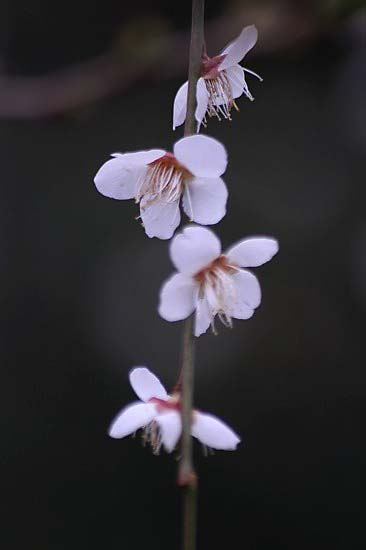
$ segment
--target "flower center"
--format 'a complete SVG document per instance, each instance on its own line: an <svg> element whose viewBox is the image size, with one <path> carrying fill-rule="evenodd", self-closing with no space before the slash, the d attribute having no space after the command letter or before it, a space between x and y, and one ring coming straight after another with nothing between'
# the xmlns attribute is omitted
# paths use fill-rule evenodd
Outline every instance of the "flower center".
<svg viewBox="0 0 366 550"><path fill-rule="evenodd" d="M169 398L168 400L165 400L154 397L149 400L150 403L154 404L157 408L159 412L178 411L181 409L181 405L180 396L177 394L172 394Z"/></svg>
<svg viewBox="0 0 366 550"><path fill-rule="evenodd" d="M156 420L153 420L143 428L142 440L144 445L148 444L151 446L153 454L159 455L162 443L162 436L160 427ZM174 393L166 400L154 397L148 400L149 403L154 404L159 414L166 413L172 411L180 411L181 407L180 394Z"/></svg>
<svg viewBox="0 0 366 550"><path fill-rule="evenodd" d="M225 59L226 55L219 55L211 58L205 53L202 58L201 65L201 76L206 79L214 78L219 75L219 66L224 59Z"/></svg>
<svg viewBox="0 0 366 550"><path fill-rule="evenodd" d="M232 92L232 88L225 70L221 70L223 71L217 72L217 76L211 77L204 77L204 80L208 94L208 98L207 115L210 117L216 117L219 121L223 118L231 121L231 115L230 113L233 106L237 111L239 110L233 98Z"/></svg>
<svg viewBox="0 0 366 550"><path fill-rule="evenodd" d="M158 455L160 451L163 442L161 428L156 420L153 420L143 428L142 440L144 445L148 444L151 446L153 454ZM172 395L169 395L167 400L154 397L148 400L149 403L154 404L159 414L175 411L180 412L181 410L181 398L180 393L173 391ZM193 419L196 411L192 411L192 417Z"/></svg>
<svg viewBox="0 0 366 550"><path fill-rule="evenodd" d="M217 117L220 122L222 117L225 119L231 120L230 112L233 106L237 110L239 110L234 100L232 92L232 88L228 78L226 70L221 70L218 68L227 55L223 54L211 58L205 53L202 58L201 67L201 76L204 80L208 94L208 100L207 115L210 117ZM206 116L203 121L203 124L206 125Z"/></svg>
<svg viewBox="0 0 366 550"><path fill-rule="evenodd" d="M216 279L220 276L220 272L225 275L231 275L237 272L238 268L230 264L229 263L225 255L221 255L214 260L207 266L194 275L194 279L201 285L205 283L208 278Z"/></svg>
<svg viewBox="0 0 366 550"><path fill-rule="evenodd" d="M144 206L145 207L157 200L167 203L172 203L180 199L184 188L185 179L192 177L191 172L178 162L172 153L165 153L165 155L147 165L147 169L138 185L138 192L136 198L137 203L145 196L149 197Z"/></svg>
<svg viewBox="0 0 366 550"><path fill-rule="evenodd" d="M214 317L217 313L222 322L227 326L232 327L231 314L230 316L231 309L230 305L236 297L236 289L231 276L240 270L237 267L230 264L225 256L221 255L210 264L200 271L194 277L195 281L199 284L199 298L207 301L209 308L212 313L212 328L215 333Z"/></svg>

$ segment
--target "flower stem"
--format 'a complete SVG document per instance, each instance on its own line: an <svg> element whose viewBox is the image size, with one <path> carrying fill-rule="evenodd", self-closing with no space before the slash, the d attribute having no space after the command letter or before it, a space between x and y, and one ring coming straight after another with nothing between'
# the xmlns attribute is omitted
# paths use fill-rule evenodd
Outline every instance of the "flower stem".
<svg viewBox="0 0 366 550"><path fill-rule="evenodd" d="M182 420L181 455L178 473L178 485L185 487L192 485L196 485L196 477L193 464L192 452L191 422L193 402L194 370L194 342L192 333L193 325L193 316L191 315L184 323L183 329L182 362L181 380L182 390L182 410L181 408Z"/></svg>
<svg viewBox="0 0 366 550"><path fill-rule="evenodd" d="M194 381L194 347L193 324L193 314L184 322L183 331L181 377L182 391L182 424L181 457L178 472L178 484L183 487L183 531L182 550L196 550L196 519L197 497L197 477L193 466L191 430ZM196 133L197 123L195 118L197 82L200 76L201 63L204 45L204 0L192 0L192 17L188 83L187 108L184 135L188 136Z"/></svg>
<svg viewBox="0 0 366 550"><path fill-rule="evenodd" d="M187 101L187 108L184 131L185 136L191 135L196 133L197 123L195 118L196 100L196 92L197 82L200 76L201 64L204 45L204 0L192 0L192 13L191 36L189 58L188 90Z"/></svg>
<svg viewBox="0 0 366 550"><path fill-rule="evenodd" d="M182 423L181 456L178 471L178 484L183 487L183 531L182 550L195 550L196 546L196 512L197 490L197 477L194 468L193 461L191 429L193 398L194 376L194 357L193 314L184 322L183 333L182 362L181 380L182 388Z"/></svg>

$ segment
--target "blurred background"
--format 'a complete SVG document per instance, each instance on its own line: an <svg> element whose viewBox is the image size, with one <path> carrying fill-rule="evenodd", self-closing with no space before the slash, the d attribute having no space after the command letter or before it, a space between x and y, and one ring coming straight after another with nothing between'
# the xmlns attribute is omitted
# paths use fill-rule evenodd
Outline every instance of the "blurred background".
<svg viewBox="0 0 366 550"><path fill-rule="evenodd" d="M172 271L166 242L148 239L135 219L139 212L133 201L113 201L98 194L92 179L111 152L161 147L170 149L183 131L172 132L171 109L176 90L186 78L189 40L190 2L97 0L54 3L43 0L3 0L0 9L0 150L2 177L0 208L1 392L1 515L0 546L5 550L178 549L180 536L180 496L175 484L177 461L170 455L153 456L138 438L114 441L105 432L116 411L135 398L127 376L133 365L147 365L171 389L179 367L181 325L160 320L156 308L160 284ZM244 439L238 451L204 457L198 444L195 449L200 482L199 507L199 550L230 548L250 550L360 549L365 547L365 372L364 355L366 287L363 147L365 143L364 78L365 54L365 14L359 0L319 0L207 1L207 52L214 56L247 25L257 24L260 41L243 62L264 77L263 84L248 76L255 103L242 98L231 123L210 120L207 132L228 147L229 214L216 229L225 247L248 234L266 234L278 237L281 252L270 264L256 270L263 289L263 303L251 321L236 322L233 331L220 326L220 334L200 337L197 348L196 405L225 419Z"/></svg>

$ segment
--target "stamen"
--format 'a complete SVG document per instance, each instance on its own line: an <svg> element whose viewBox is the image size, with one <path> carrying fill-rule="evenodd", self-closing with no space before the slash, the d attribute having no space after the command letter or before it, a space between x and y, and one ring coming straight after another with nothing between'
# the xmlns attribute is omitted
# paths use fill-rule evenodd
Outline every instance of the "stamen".
<svg viewBox="0 0 366 550"><path fill-rule="evenodd" d="M218 312L218 316L223 325L224 324L227 328L232 328L233 324L231 317L229 316L224 312Z"/></svg>
<svg viewBox="0 0 366 550"><path fill-rule="evenodd" d="M248 69L244 67L243 66L243 70L248 73L254 76L260 80L260 82L263 82L263 78L259 75L253 71Z"/></svg>
<svg viewBox="0 0 366 550"><path fill-rule="evenodd" d="M215 454L214 449L202 443L201 445L202 449L203 456L206 458L210 455L214 455Z"/></svg>
<svg viewBox="0 0 366 550"><path fill-rule="evenodd" d="M225 70L219 72L217 76L213 78L205 78L205 82L208 95L208 100L207 115L210 117L216 117L220 122L222 117L227 120L231 120L230 112L235 103L233 98L231 86ZM207 121L205 117L203 124L205 126Z"/></svg>
<svg viewBox="0 0 366 550"><path fill-rule="evenodd" d="M196 282L199 283L199 297L206 300L212 315L211 327L214 334L218 334L215 327L215 316L217 315L220 321L227 327L232 328L232 319L230 315L230 304L235 301L237 290L231 276L238 271L238 268L229 264L226 257L222 255L215 260L208 266L195 275Z"/></svg>
<svg viewBox="0 0 366 550"><path fill-rule="evenodd" d="M137 186L136 203L140 202L145 195L148 199L144 205L144 209L156 201L160 201L167 204L176 202L180 199L184 189L186 179L192 177L192 174L183 166L178 162L172 154L166 153L164 156L149 164L146 171L140 177Z"/></svg>
<svg viewBox="0 0 366 550"><path fill-rule="evenodd" d="M154 455L159 455L162 444L162 439L159 427L156 421L151 421L146 427L145 425L144 431L142 437L142 441L143 445L150 444L152 451Z"/></svg>

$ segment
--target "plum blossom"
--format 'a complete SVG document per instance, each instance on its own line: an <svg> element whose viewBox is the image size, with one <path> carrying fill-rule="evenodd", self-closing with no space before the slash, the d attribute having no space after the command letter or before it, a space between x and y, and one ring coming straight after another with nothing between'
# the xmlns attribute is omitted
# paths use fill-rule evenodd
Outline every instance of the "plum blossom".
<svg viewBox="0 0 366 550"><path fill-rule="evenodd" d="M212 58L208 57L206 53L202 56L201 75L197 83L196 95L197 105L195 115L198 125L197 132L202 122L206 127L207 117L217 117L218 120L225 119L231 120L231 111L232 107L239 110L234 100L244 93L252 102L254 99L248 88L245 78L245 71L262 81L261 77L249 69L241 67L239 63L249 51L253 48L257 41L258 33L255 26L251 25L243 29L238 37L232 42L218 55ZM188 81L179 88L174 101L173 112L173 129L184 123L186 116L186 111L188 87Z"/></svg>
<svg viewBox="0 0 366 550"><path fill-rule="evenodd" d="M221 176L225 172L227 164L227 154L223 145L216 140L204 135L195 135L183 138L176 142L172 153L159 149L155 149L130 153L117 153L112 155L113 158L104 163L96 174L94 181L99 192L108 197L119 200L134 198L136 203L140 203L140 216L147 235L164 239L170 239L180 222L180 203L182 198L182 207L190 220L203 225L217 224L226 213L226 205L228 194L226 186Z"/></svg>
<svg viewBox="0 0 366 550"><path fill-rule="evenodd" d="M174 391L170 396L157 377L145 367L137 367L131 371L129 377L131 385L140 400L129 405L122 409L113 420L108 432L111 437L119 439L134 433L141 428L144 430L143 440L151 445L154 453L158 454L162 445L168 453L172 453L180 438L182 430L180 409L181 403L179 391ZM235 450L240 439L229 426L215 416L193 409L192 418L191 435L196 438L206 447L221 450Z"/></svg>
<svg viewBox="0 0 366 550"><path fill-rule="evenodd" d="M268 237L255 237L244 239L228 249L225 253L221 253L221 243L211 230L201 227L189 226L173 238L170 248L170 257L178 272L173 274L163 285L160 294L159 314L167 321L177 321L186 318L195 312L195 320L194 333L197 337L206 332L210 325L215 333L214 319L216 315L227 326L232 327L232 319L249 319L261 302L261 290L257 277L242 267L257 267L269 261L278 251L278 244L276 240Z"/></svg>

